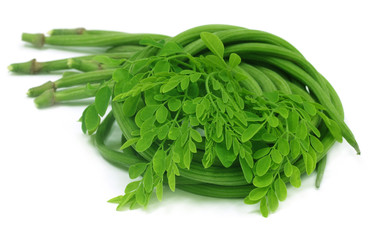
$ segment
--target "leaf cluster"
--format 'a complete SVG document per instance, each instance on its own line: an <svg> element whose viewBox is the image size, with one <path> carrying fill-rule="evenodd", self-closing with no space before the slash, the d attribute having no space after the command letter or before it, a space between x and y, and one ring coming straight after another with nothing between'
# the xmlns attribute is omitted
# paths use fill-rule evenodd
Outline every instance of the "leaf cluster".
<svg viewBox="0 0 379 240"><path fill-rule="evenodd" d="M190 169L195 155L199 156L205 169L219 164L224 167L239 166L242 170L245 180L254 188L245 199L245 203L250 204L259 203L262 214L267 217L269 210L274 211L278 208L278 201L285 200L287 193L285 178L295 187L301 187L300 171L296 164L303 161L308 176L315 170L318 157L324 150L320 132L317 127L321 118L337 140L342 140L341 132L337 124L326 115L322 106L299 95L287 94L280 92L266 92L259 97L241 85L244 79L238 71L241 58L236 54L231 54L228 60L224 60L224 45L213 33L202 33L201 38L209 50L210 54L194 57L185 52L183 48L174 42L155 41L148 38L140 42L160 50L156 56L127 61L123 68L118 68L113 75L114 86L113 91L114 96L113 100L122 103L125 117L133 119L136 126L133 137L126 140L120 149L132 147L138 152L156 149L151 162L132 165L128 171L132 179L142 175L142 179L128 185L124 195L110 201L119 203L119 208L127 204L133 207L137 205L146 206L155 188L158 199L162 199L163 183L166 177L170 190L175 191L176 177L180 175L180 169ZM105 86L98 91L94 105L90 105L83 113L83 131L94 132L107 108L111 93L110 87Z"/></svg>

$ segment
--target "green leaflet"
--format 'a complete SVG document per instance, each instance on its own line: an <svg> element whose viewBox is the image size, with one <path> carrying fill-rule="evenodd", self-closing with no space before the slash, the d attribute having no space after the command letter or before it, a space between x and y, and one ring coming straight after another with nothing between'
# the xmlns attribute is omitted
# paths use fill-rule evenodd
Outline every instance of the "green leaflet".
<svg viewBox="0 0 379 240"><path fill-rule="evenodd" d="M269 154L271 150L271 148L269 147L264 147L266 148L262 148L258 150L255 152L254 153L253 158L255 159L259 159Z"/></svg>
<svg viewBox="0 0 379 240"><path fill-rule="evenodd" d="M105 113L108 107L111 96L111 89L107 86L100 88L96 94L95 99L95 104L96 110L100 116L104 116Z"/></svg>
<svg viewBox="0 0 379 240"><path fill-rule="evenodd" d="M170 172L167 176L168 180L168 184L172 192L176 191L175 190L176 182L176 178L175 174L171 172L171 174Z"/></svg>
<svg viewBox="0 0 379 240"><path fill-rule="evenodd" d="M324 147L322 143L319 139L312 135L310 137L310 142L312 146L317 152L321 153L324 149Z"/></svg>
<svg viewBox="0 0 379 240"><path fill-rule="evenodd" d="M264 96L269 100L275 103L279 101L279 92L275 91L271 92L264 92Z"/></svg>
<svg viewBox="0 0 379 240"><path fill-rule="evenodd" d="M164 124L166 125L161 126L158 131L158 135L157 136L159 140L164 140L168 135L170 128L169 124Z"/></svg>
<svg viewBox="0 0 379 240"><path fill-rule="evenodd" d="M279 150L278 150L274 148L274 149L271 150L271 157L273 161L274 162L278 164L282 162L283 158L283 157Z"/></svg>
<svg viewBox="0 0 379 240"><path fill-rule="evenodd" d="M200 36L202 40L210 51L217 56L222 59L224 55L224 46L222 42L215 34L207 32L202 32L200 35Z"/></svg>
<svg viewBox="0 0 379 240"><path fill-rule="evenodd" d="M130 183L126 186L126 187L124 191L124 193L128 194L129 193L133 192L139 187L140 183L140 181L135 181Z"/></svg>
<svg viewBox="0 0 379 240"><path fill-rule="evenodd" d="M233 68L238 66L241 62L241 60L240 56L234 53L232 53L231 55L230 53L229 60L229 66Z"/></svg>
<svg viewBox="0 0 379 240"><path fill-rule="evenodd" d="M241 141L243 142L246 142L255 136L258 132L262 126L261 124L250 124L248 127L243 133L241 137Z"/></svg>
<svg viewBox="0 0 379 240"><path fill-rule="evenodd" d="M194 83L198 81L202 75L200 74L202 73L193 73L189 75L189 77L190 81Z"/></svg>
<svg viewBox="0 0 379 240"><path fill-rule="evenodd" d="M271 165L271 158L270 156L266 156L258 160L258 162L256 164L256 173L258 176L262 176L266 174L269 169Z"/></svg>
<svg viewBox="0 0 379 240"><path fill-rule="evenodd" d="M288 118L287 122L288 120L288 127L290 132L295 133L298 125L299 125L299 120L300 116L298 112L293 110L290 112L289 113Z"/></svg>
<svg viewBox="0 0 379 240"><path fill-rule="evenodd" d="M161 181L160 180L156 187L156 195L158 200L161 201L162 201L163 191L163 182Z"/></svg>
<svg viewBox="0 0 379 240"><path fill-rule="evenodd" d="M149 193L150 192L153 190L153 175L151 163L147 168L144 174L143 179L143 184L145 191Z"/></svg>
<svg viewBox="0 0 379 240"><path fill-rule="evenodd" d="M231 149L229 150L226 149L225 141L221 143L216 143L215 147L215 151L217 155L217 156L223 165L223 166L227 168L231 166L237 157Z"/></svg>
<svg viewBox="0 0 379 240"><path fill-rule="evenodd" d="M96 108L94 105L90 105L86 110L84 117L85 127L88 131L89 134L91 134L96 130L100 123L100 118L96 110Z"/></svg>
<svg viewBox="0 0 379 240"><path fill-rule="evenodd" d="M315 107L312 103L307 102L303 102L304 110L312 116L315 116L317 112L317 111Z"/></svg>
<svg viewBox="0 0 379 240"><path fill-rule="evenodd" d="M284 156L287 156L289 154L290 150L290 146L288 142L288 140L284 139L286 138L283 138L283 137L279 139L277 143L278 143L278 149L280 153Z"/></svg>
<svg viewBox="0 0 379 240"><path fill-rule="evenodd" d="M300 173L299 169L295 166L292 166L293 171L291 177L290 176L290 181L291 185L292 185L297 188L299 188L301 186Z"/></svg>
<svg viewBox="0 0 379 240"><path fill-rule="evenodd" d="M190 131L190 135L193 140L200 143L201 141L202 143L202 137L200 133L194 129L191 129Z"/></svg>
<svg viewBox="0 0 379 240"><path fill-rule="evenodd" d="M132 179L134 179L141 175L142 175L146 168L148 164L144 163L136 163L138 164L131 165L129 168L129 177Z"/></svg>
<svg viewBox="0 0 379 240"><path fill-rule="evenodd" d="M165 73L170 71L170 63L166 60L160 60L162 61L158 61L155 65L153 69L153 72L156 74L161 73Z"/></svg>
<svg viewBox="0 0 379 240"><path fill-rule="evenodd" d="M208 64L214 67L215 68L219 69L223 69L225 67L225 63L219 56L213 55L207 55L205 59L206 59L207 63Z"/></svg>
<svg viewBox="0 0 379 240"><path fill-rule="evenodd" d="M168 102L168 107L170 111L174 112L179 110L182 105L182 103L179 99L175 98L171 98Z"/></svg>
<svg viewBox="0 0 379 240"><path fill-rule="evenodd" d="M268 211L267 202L266 198L262 198L260 204L260 211L263 217L268 217Z"/></svg>
<svg viewBox="0 0 379 240"><path fill-rule="evenodd" d="M279 123L279 119L278 118L274 116L270 116L268 119L268 122L270 126L274 128L278 127Z"/></svg>
<svg viewBox="0 0 379 240"><path fill-rule="evenodd" d="M253 201L259 200L265 197L266 194L268 190L268 188L266 187L262 188L256 188L252 190L249 194L249 199Z"/></svg>
<svg viewBox="0 0 379 240"><path fill-rule="evenodd" d="M277 196L280 201L284 201L286 199L287 195L287 190L286 186L284 182L281 178L278 178L275 182L274 184L275 190Z"/></svg>
<svg viewBox="0 0 379 240"><path fill-rule="evenodd" d="M162 85L162 86L160 90L161 93L166 93L177 87L180 82L185 78L187 77L185 76L178 75L169 79L169 80L166 84Z"/></svg>
<svg viewBox="0 0 379 240"><path fill-rule="evenodd" d="M183 111L187 114L192 114L196 112L196 109L197 105L192 102L194 101L190 101L188 100L184 102L183 107Z"/></svg>
<svg viewBox="0 0 379 240"><path fill-rule="evenodd" d="M159 53L160 56L167 56L183 52L183 48L177 43L175 42L171 42L171 41L164 44L164 45Z"/></svg>
<svg viewBox="0 0 379 240"><path fill-rule="evenodd" d="M272 189L271 188L268 192L267 196L268 204L269 207L272 212L276 211L279 205L278 199L276 195L274 190Z"/></svg>
<svg viewBox="0 0 379 240"><path fill-rule="evenodd" d="M245 159L241 158L239 158L240 165L244 175L246 182L249 183L252 181L253 177L253 172L249 165L248 164Z"/></svg>
<svg viewBox="0 0 379 240"><path fill-rule="evenodd" d="M141 137L138 141L135 148L137 150L135 151L141 152L145 151L151 146L153 141L155 137L154 131L150 131L149 133L148 131L146 135Z"/></svg>
<svg viewBox="0 0 379 240"><path fill-rule="evenodd" d="M145 205L147 200L146 197L145 191L143 185L140 185L138 189L136 191L136 201L140 206L144 206Z"/></svg>
<svg viewBox="0 0 379 240"><path fill-rule="evenodd" d="M156 112L156 119L158 123L164 123L166 120L168 116L168 112L169 113L167 108L163 105L161 105Z"/></svg>
<svg viewBox="0 0 379 240"><path fill-rule="evenodd" d="M309 153L305 152L304 154L303 152L303 159L304 161L307 174L310 175L313 171L315 167L316 166L315 161L311 155Z"/></svg>
<svg viewBox="0 0 379 240"><path fill-rule="evenodd" d="M295 138L295 139L292 140L290 144L291 157L295 159L296 158L299 156L300 152L300 146L301 148L299 140Z"/></svg>
<svg viewBox="0 0 379 240"><path fill-rule="evenodd" d="M303 102L303 100L301 96L294 94L290 94L292 95L285 95L293 101L297 103L302 104Z"/></svg>
<svg viewBox="0 0 379 240"><path fill-rule="evenodd" d="M265 132L262 136L262 140L263 140L267 142L275 142L277 140L277 136L274 134Z"/></svg>
<svg viewBox="0 0 379 240"><path fill-rule="evenodd" d="M289 117L289 112L287 108L282 106L278 106L280 107L274 109L274 111L280 114L280 116L286 119Z"/></svg>
<svg viewBox="0 0 379 240"><path fill-rule="evenodd" d="M300 121L300 125L299 123L296 130L296 136L299 138L304 140L307 136L307 127L304 121Z"/></svg>
<svg viewBox="0 0 379 240"><path fill-rule="evenodd" d="M341 130L339 126L334 120L330 119L328 120L329 124L326 123L326 125L333 136L338 142L342 142L342 135Z"/></svg>
<svg viewBox="0 0 379 240"><path fill-rule="evenodd" d="M138 142L139 138L130 138L132 139L128 139L120 148L120 150L121 150L125 149Z"/></svg>
<svg viewBox="0 0 379 240"><path fill-rule="evenodd" d="M291 176L293 171L292 165L289 161L285 163L284 168L284 172L287 177L290 177Z"/></svg>
<svg viewBox="0 0 379 240"><path fill-rule="evenodd" d="M124 103L123 104L123 109L125 116L129 117L133 116L136 112L138 104L138 102L140 99L140 95L136 95L138 96L131 96L125 99Z"/></svg>
<svg viewBox="0 0 379 240"><path fill-rule="evenodd" d="M157 150L153 158L153 167L154 171L158 176L162 176L164 173L166 169L166 154L164 150Z"/></svg>
<svg viewBox="0 0 379 240"><path fill-rule="evenodd" d="M272 173L266 173L265 175L261 176L255 176L253 180L253 182L254 186L259 187L266 187L272 184L272 183L274 179Z"/></svg>

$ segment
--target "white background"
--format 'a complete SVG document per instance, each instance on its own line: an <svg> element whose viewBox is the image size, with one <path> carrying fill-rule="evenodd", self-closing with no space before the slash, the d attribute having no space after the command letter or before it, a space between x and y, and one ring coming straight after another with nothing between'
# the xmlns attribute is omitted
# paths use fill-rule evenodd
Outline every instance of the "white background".
<svg viewBox="0 0 379 240"><path fill-rule="evenodd" d="M1 133L0 156L0 239L137 239L196 239L275 239L379 239L378 229L378 161L378 77L379 61L378 8L373 1L197 1L81 1L14 1L1 1L0 12L0 78ZM10 63L26 61L35 57L41 61L82 55L77 52L67 52L46 48L39 50L21 42L20 37L22 32L46 32L50 29L84 27L88 29L102 29L132 32L147 32L174 35L189 28L210 23L231 24L270 32L282 37L297 47L310 62L332 83L342 100L345 109L346 121L355 134L363 153L359 157L346 142L334 146L330 152L326 172L320 189L314 189L315 174L305 178L300 189L289 188L289 195L276 212L265 219L257 211L257 206L247 206L240 200L215 199L197 196L179 191L172 193L165 189L163 202L153 201L147 209L117 212L114 205L106 202L110 198L121 194L126 184L130 181L126 172L111 165L103 159L92 145L88 136L82 134L78 120L84 106L59 106L44 110L36 109L32 100L26 97L27 89L50 80L58 79L58 75L19 76L9 73L6 68Z"/></svg>

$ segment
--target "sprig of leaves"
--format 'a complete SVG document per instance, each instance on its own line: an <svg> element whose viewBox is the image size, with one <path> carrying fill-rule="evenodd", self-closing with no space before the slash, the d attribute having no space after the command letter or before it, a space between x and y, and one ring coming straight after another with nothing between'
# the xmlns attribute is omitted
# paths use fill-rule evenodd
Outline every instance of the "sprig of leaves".
<svg viewBox="0 0 379 240"><path fill-rule="evenodd" d="M242 169L246 182L255 187L245 199L245 203L250 204L260 203L261 214L265 216L277 209L279 202L286 200L287 192L284 178L288 178L293 187L301 187L300 170L296 165L296 161L303 161L308 175L314 171L317 161L317 154L323 152L324 146L320 140L321 136L317 126L320 117L338 141L342 136L337 124L326 115L322 106L298 95L268 92L259 97L240 85L241 76L238 70L241 59L237 54L231 54L227 62L224 58L224 46L218 37L211 33L202 33L201 38L210 51L208 55L196 57L189 55L175 42L156 42L150 39L143 40L144 44L160 49L158 55L127 62L124 67L116 70L113 75L113 101L122 102L125 117L132 118L138 128L131 137L122 145L121 149L132 147L138 152L143 152L152 147L156 150L149 163L140 163L130 167L129 174L132 179L142 176L141 180L130 183L127 187L124 195L111 200L118 203L120 208L128 204L133 208L139 205L146 206L155 188L158 199L162 199L164 178L166 178L171 191L175 191L176 177L180 175L180 169L190 169L193 155L197 153L202 154L202 163L205 168L209 168L217 161L225 167L238 166ZM111 89L104 87L98 91L94 105L89 106L83 113L83 130L94 133L108 105Z"/></svg>

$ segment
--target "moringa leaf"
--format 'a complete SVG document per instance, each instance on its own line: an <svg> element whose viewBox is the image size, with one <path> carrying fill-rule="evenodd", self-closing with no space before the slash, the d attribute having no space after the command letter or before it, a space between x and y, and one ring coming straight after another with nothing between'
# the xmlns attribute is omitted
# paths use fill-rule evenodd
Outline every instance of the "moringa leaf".
<svg viewBox="0 0 379 240"><path fill-rule="evenodd" d="M304 163L305 165L306 173L309 175L313 172L315 165L313 158L309 153L304 153L303 156Z"/></svg>
<svg viewBox="0 0 379 240"><path fill-rule="evenodd" d="M131 96L125 99L125 100L122 107L123 109L123 111L126 117L130 117L134 115L136 112L139 100L140 100L140 95L136 95L138 96Z"/></svg>
<svg viewBox="0 0 379 240"><path fill-rule="evenodd" d="M261 176L255 176L253 180L253 182L254 186L259 187L265 187L270 186L274 179L272 173L266 173L265 175Z"/></svg>
<svg viewBox="0 0 379 240"><path fill-rule="evenodd" d="M148 132L148 133L140 138L137 143L135 149L137 152L141 152L145 151L151 146L153 141L155 137L155 134Z"/></svg>
<svg viewBox="0 0 379 240"><path fill-rule="evenodd" d="M283 161L283 157L279 150L278 150L274 148L274 149L271 150L271 154L270 155L273 161L274 162L278 164L279 164Z"/></svg>
<svg viewBox="0 0 379 240"><path fill-rule="evenodd" d="M281 139L280 137L277 143L278 145L278 149L283 156L287 156L288 155L290 151L290 147L288 142L285 138L281 137Z"/></svg>
<svg viewBox="0 0 379 240"><path fill-rule="evenodd" d="M272 189L271 188L268 192L267 197L268 205L270 209L272 212L276 211L279 205L278 199L276 195L274 190Z"/></svg>
<svg viewBox="0 0 379 240"><path fill-rule="evenodd" d="M263 93L264 97L270 101L274 102L274 103L279 101L279 92L277 91L274 91L270 92L265 92Z"/></svg>
<svg viewBox="0 0 379 240"><path fill-rule="evenodd" d="M289 116L289 112L287 108L282 106L277 107L279 108L274 109L274 111L280 114L283 118L287 119Z"/></svg>
<svg viewBox="0 0 379 240"><path fill-rule="evenodd" d="M248 141L256 135L263 125L261 124L250 124L248 128L244 131L241 137L241 141L243 142L247 142Z"/></svg>
<svg viewBox="0 0 379 240"><path fill-rule="evenodd" d="M316 151L320 153L324 150L324 146L322 142L316 137L312 135L310 137L310 141L311 145Z"/></svg>
<svg viewBox="0 0 379 240"><path fill-rule="evenodd" d="M156 118L157 122L162 124L163 123L165 122L168 116L168 112L169 113L167 109L164 105L161 105L156 112Z"/></svg>
<svg viewBox="0 0 379 240"><path fill-rule="evenodd" d="M140 183L140 181L133 181L135 182L130 182L126 187L124 191L124 193L127 193L125 194L133 192L139 187Z"/></svg>
<svg viewBox="0 0 379 240"><path fill-rule="evenodd" d="M206 60L209 65L219 69L221 69L225 68L225 62L217 56L215 55L207 55L205 59L206 59Z"/></svg>
<svg viewBox="0 0 379 240"><path fill-rule="evenodd" d="M267 202L266 198L262 198L260 204L260 211L263 217L268 217L268 211Z"/></svg>
<svg viewBox="0 0 379 240"><path fill-rule="evenodd" d="M246 181L247 183L251 183L252 179L253 179L253 172L249 165L247 164L246 160L240 157L239 160L240 165Z"/></svg>
<svg viewBox="0 0 379 240"><path fill-rule="evenodd" d="M164 44L159 53L160 56L167 56L172 55L177 53L181 53L183 52L183 48L182 47L177 44L179 43L173 42L172 41Z"/></svg>
<svg viewBox="0 0 379 240"><path fill-rule="evenodd" d="M308 102L303 102L304 110L308 113L310 114L308 115L315 116L317 112L317 111L315 107L312 103Z"/></svg>
<svg viewBox="0 0 379 240"><path fill-rule="evenodd" d="M258 160L256 164L256 173L258 176L262 176L266 174L269 169L271 165L271 157L268 155Z"/></svg>
<svg viewBox="0 0 379 240"><path fill-rule="evenodd" d="M255 152L254 153L253 158L255 159L259 159L269 154L271 150L271 148L269 147L265 147L267 148L262 148L258 150Z"/></svg>
<svg viewBox="0 0 379 240"><path fill-rule="evenodd" d="M238 55L234 53L231 53L229 57L229 66L233 68L237 67L241 62L241 57Z"/></svg>
<svg viewBox="0 0 379 240"><path fill-rule="evenodd" d="M288 118L287 122L288 120L288 128L290 132L295 133L298 125L299 125L299 120L300 116L298 112L296 110L292 110L289 114Z"/></svg>
<svg viewBox="0 0 379 240"><path fill-rule="evenodd" d="M164 150L157 150L153 157L153 168L155 173L159 176L163 176L164 173L166 169L166 154Z"/></svg>
<svg viewBox="0 0 379 240"><path fill-rule="evenodd" d="M162 201L163 193L163 183L164 182L160 181L159 182L156 186L156 195L158 200L161 201Z"/></svg>
<svg viewBox="0 0 379 240"><path fill-rule="evenodd" d="M288 160L286 164L285 162L284 168L284 172L286 176L286 177L290 177L291 176L293 171L292 166L292 165Z"/></svg>
<svg viewBox="0 0 379 240"><path fill-rule="evenodd" d="M275 134L266 132L262 135L262 139L267 142L275 142L277 140L277 136Z"/></svg>
<svg viewBox="0 0 379 240"><path fill-rule="evenodd" d="M108 107L111 96L111 90L108 86L104 86L98 90L95 96L95 104L96 110L100 116L104 116L105 113Z"/></svg>
<svg viewBox="0 0 379 240"><path fill-rule="evenodd" d="M129 170L129 177L132 179L134 179L141 175L142 175L146 168L148 164L146 163L138 163L130 166L128 172Z"/></svg>
<svg viewBox="0 0 379 240"><path fill-rule="evenodd" d="M267 119L270 126L274 128L278 127L279 123L279 119L276 117L272 115L269 117L267 118L269 119Z"/></svg>
<svg viewBox="0 0 379 240"><path fill-rule="evenodd" d="M297 127L296 132L296 136L299 138L304 140L307 136L307 127L305 121L300 121L300 122Z"/></svg>
<svg viewBox="0 0 379 240"><path fill-rule="evenodd" d="M89 134L91 134L96 130L100 123L100 118L96 110L96 108L94 105L90 105L86 110L86 112L84 116L85 117L84 122L85 120L85 126L87 129Z"/></svg>
<svg viewBox="0 0 379 240"><path fill-rule="evenodd" d="M220 58L223 59L224 51L224 45L223 43L215 34L207 32L202 32L200 35L201 38L204 43L211 52Z"/></svg>
<svg viewBox="0 0 379 240"><path fill-rule="evenodd" d="M296 166L292 166L293 171L291 177L290 176L290 181L291 185L295 187L295 188L299 188L301 186L300 171Z"/></svg>
<svg viewBox="0 0 379 240"><path fill-rule="evenodd" d="M165 73L170 71L170 63L166 60L160 60L162 61L158 61L155 65L153 69L153 71L155 74L160 73Z"/></svg>
<svg viewBox="0 0 379 240"><path fill-rule="evenodd" d="M149 193L150 192L153 190L153 176L152 167L153 166L149 165L146 170L143 177L143 183L145 191Z"/></svg>
<svg viewBox="0 0 379 240"><path fill-rule="evenodd" d="M336 141L341 142L343 141L342 136L341 128L339 126L334 120L330 119L328 120L329 124L326 124L327 127L333 136L336 140Z"/></svg>
<svg viewBox="0 0 379 240"><path fill-rule="evenodd" d="M291 153L291 157L294 159L298 157L300 153L300 143L298 139L296 138L292 140L290 144Z"/></svg>
<svg viewBox="0 0 379 240"><path fill-rule="evenodd" d="M130 138L132 139L128 139L120 148L120 150L126 149L127 148L136 143L139 139L140 138Z"/></svg>
<svg viewBox="0 0 379 240"><path fill-rule="evenodd" d="M191 129L190 131L190 135L193 140L200 143L201 141L202 143L202 137L200 133L194 129Z"/></svg>
<svg viewBox="0 0 379 240"><path fill-rule="evenodd" d="M278 178L275 182L274 184L275 190L277 196L280 201L284 201L286 199L287 195L287 190L286 185L282 179L280 178Z"/></svg>
<svg viewBox="0 0 379 240"><path fill-rule="evenodd" d="M225 143L225 141L223 141L223 142L215 144L215 151L217 156L221 162L223 166L227 168L231 166L237 157L232 150L232 149L227 150Z"/></svg>
<svg viewBox="0 0 379 240"><path fill-rule="evenodd" d="M250 191L249 195L249 199L253 201L259 200L265 197L266 193L267 193L268 189L267 187L262 187L264 188L256 188L251 191Z"/></svg>
<svg viewBox="0 0 379 240"><path fill-rule="evenodd" d="M136 201L140 206L144 206L146 202L146 196L143 185L140 185L136 192Z"/></svg>

